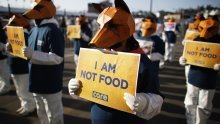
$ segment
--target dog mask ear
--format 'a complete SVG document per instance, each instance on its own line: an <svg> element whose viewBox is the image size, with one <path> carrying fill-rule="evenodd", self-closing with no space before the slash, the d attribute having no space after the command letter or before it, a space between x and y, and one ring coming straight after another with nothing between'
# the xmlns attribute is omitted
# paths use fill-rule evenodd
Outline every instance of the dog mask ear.
<svg viewBox="0 0 220 124"><path fill-rule="evenodd" d="M100 13L105 9L105 7L104 9L101 5L100 7L100 4L92 3L91 5Z"/></svg>
<svg viewBox="0 0 220 124"><path fill-rule="evenodd" d="M130 10L127 5L124 1L125 0L116 0L114 1L116 9L117 7L120 8L129 13L131 13Z"/></svg>

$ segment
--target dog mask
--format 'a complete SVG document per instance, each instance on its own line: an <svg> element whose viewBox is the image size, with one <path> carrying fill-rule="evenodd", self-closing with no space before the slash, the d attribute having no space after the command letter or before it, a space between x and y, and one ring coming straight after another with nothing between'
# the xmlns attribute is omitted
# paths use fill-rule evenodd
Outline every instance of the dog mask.
<svg viewBox="0 0 220 124"><path fill-rule="evenodd" d="M101 14L99 16L97 21L100 27L100 28L96 34L93 38L90 43L90 45L99 48L109 48L114 45L118 43L122 42L126 40L130 37L132 36L135 31L135 23L133 18L131 14L129 9L126 4L123 0L115 0L115 7L109 7L103 10Z"/></svg>

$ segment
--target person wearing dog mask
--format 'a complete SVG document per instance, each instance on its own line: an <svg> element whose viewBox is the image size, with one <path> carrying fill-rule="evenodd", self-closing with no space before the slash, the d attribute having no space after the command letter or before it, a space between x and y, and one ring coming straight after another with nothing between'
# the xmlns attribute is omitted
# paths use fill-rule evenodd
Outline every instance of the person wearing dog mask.
<svg viewBox="0 0 220 124"><path fill-rule="evenodd" d="M29 92L29 74L28 61L14 56L9 55L9 62L11 73L11 77L14 83L16 90L17 95L21 103L21 107L16 111L20 116L25 116L31 113L35 110L36 106L33 96L33 94ZM9 20L8 24L5 27L6 30L8 26L23 27L24 31L25 41L26 47L27 45L28 35L29 21L29 20L25 18L21 15L13 15ZM12 49L10 43L7 43L6 46L6 51L7 53L12 52Z"/></svg>
<svg viewBox="0 0 220 124"><path fill-rule="evenodd" d="M163 98L160 94L158 87L158 82L155 82L155 78L157 78L156 74L154 73L154 69L150 60L144 53L142 49L139 46L138 42L134 39L133 34L135 31L135 25L134 20L131 14L129 9L126 4L123 0L115 0L115 7L109 7L103 10L99 16L97 22L99 23L100 29L93 38L89 45L97 48L101 48L115 51L126 52L132 53L141 54L137 87L137 94L138 95L134 96L128 93L124 93L124 99L129 108L134 112L138 113L135 115L114 109L95 103L92 104L91 109L91 118L93 124L109 124L118 123L135 124L133 123L142 124L146 124L149 119L160 113L161 107L163 102ZM72 78L69 82L68 86L70 95L74 96L76 92L80 89L80 82L77 78Z"/></svg>
<svg viewBox="0 0 220 124"><path fill-rule="evenodd" d="M191 23L189 23L188 28L186 32L185 38L183 39L182 44L185 45L185 40L192 40L192 41L200 35L199 30L198 32L199 23L203 20L204 20L206 19L202 16L204 15L199 14L197 15L196 15L193 22ZM185 66L185 70L186 84L188 81L188 76L190 65L186 64ZM179 60L181 58L180 56Z"/></svg>
<svg viewBox="0 0 220 124"><path fill-rule="evenodd" d="M155 67L155 71L158 77L159 75L160 61L162 60L163 62L164 58L165 50L165 45L163 41L159 36L155 34L156 30L156 26L157 26L156 22L156 18L154 18L153 14L150 13L147 17L145 17L142 23L142 36L144 41L140 46L148 57L149 57ZM149 52L148 44L150 43L152 44L151 49ZM156 78L159 79L159 78L160 77ZM159 80L158 81L159 83Z"/></svg>
<svg viewBox="0 0 220 124"><path fill-rule="evenodd" d="M37 111L39 119L42 124L64 124L63 117L62 92L62 83L64 63L64 37L62 33L58 27L58 23L53 17L56 13L56 8L51 0L35 0L32 9L28 10L23 14L26 18L35 20L36 26L31 29L29 36L28 43L28 47L23 49L24 54L30 61L30 84L29 88L30 92L32 92L36 102Z"/></svg>
<svg viewBox="0 0 220 124"><path fill-rule="evenodd" d="M216 63L213 68L213 69L191 65L190 66L188 77L187 90L184 103L184 105L185 103L187 124L206 124L209 117L210 117L212 109L212 103L215 92L217 80L217 75L220 70L220 63ZM219 19L215 17L211 17L207 19L200 22L198 28L198 29L200 33L199 37L195 38L195 42L198 41L204 42L215 43L220 44L220 36L218 33L220 24ZM179 60L179 61L181 65L185 65L187 60L186 58L182 57Z"/></svg>
<svg viewBox="0 0 220 124"><path fill-rule="evenodd" d="M76 25L80 25L81 31L80 36L82 37L75 39L74 40L74 61L77 68L78 59L80 50L80 48L89 48L89 43L91 39L92 35L92 32L86 21L86 16L82 15L81 15L77 17L76 18L75 23Z"/></svg>

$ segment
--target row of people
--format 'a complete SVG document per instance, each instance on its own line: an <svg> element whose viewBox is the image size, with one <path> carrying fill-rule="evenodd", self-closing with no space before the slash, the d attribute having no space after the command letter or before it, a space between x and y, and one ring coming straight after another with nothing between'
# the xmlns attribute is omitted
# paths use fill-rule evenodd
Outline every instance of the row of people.
<svg viewBox="0 0 220 124"><path fill-rule="evenodd" d="M64 56L64 37L59 28L58 22L54 18L56 12L56 8L51 0L35 0L32 9L28 10L22 15L14 15L9 21L8 26L19 26L25 29L29 22L29 20L34 20L35 25L28 34L24 32L25 36L26 46L23 50L23 54L28 60L28 61L15 57L10 57L10 63L12 78L15 85L16 91L19 98L21 102L21 107L17 111L20 115L24 116L37 109L37 114L42 124L64 124L63 116L62 93L63 80ZM2 49L8 53L13 52L10 44L8 42L5 46L6 38L2 41L4 41ZM5 60L1 67L7 67ZM6 72L6 69L0 70ZM10 85L9 80L7 83ZM4 83L1 82L1 85L7 82Z"/></svg>
<svg viewBox="0 0 220 124"><path fill-rule="evenodd" d="M186 114L187 124L207 124L207 121L211 114L212 109L213 107L212 103L216 89L218 72L220 71L220 63L215 63L215 65L211 68L203 67L195 65L189 65L185 63L187 63L187 59L183 56L181 56L179 60L180 65L185 65L185 71L187 90L185 97L184 104L185 104ZM187 31L192 33L193 31L193 35L187 36L185 38L183 42L185 45L185 40L193 40L194 42L198 41L203 42L220 44L220 40L219 42L220 37L219 30L220 22L217 16L216 15L212 16L211 16L206 19L200 14L199 14L195 17L194 22L190 23L188 28Z"/></svg>
<svg viewBox="0 0 220 124"><path fill-rule="evenodd" d="M159 36L153 34L156 32L156 23L155 19L149 16L143 20L142 30L142 34L144 42L148 41L152 42L150 54L148 47L145 43L140 47L139 43L134 39L133 35L135 31L135 25L129 9L123 0L119 1L115 0L115 7L111 7L106 9L102 12L97 20L100 26L100 29L92 39L91 37L92 33L89 30L85 23L85 17L81 16L77 17L77 24L81 25L81 39L75 39L74 45L75 55L74 54L75 63L77 66L80 47L89 47L89 45L93 47L107 49L111 51L129 52L132 53L141 54L141 58L138 76L137 94L136 96L126 93L124 94L124 98L129 108L138 114L133 115L94 103L91 105L92 123L97 124L119 123L120 121L124 123L147 123L148 120L158 114L159 114L163 101L163 97L159 90L159 64L165 54L164 43ZM63 107L61 99L62 97L62 87L64 47L64 38L58 27L57 22L53 17L55 14L56 9L51 0L36 0L32 9L23 14L22 20L26 20L35 19L36 27L32 28L28 37L27 47L23 49L24 56L28 58L30 66L29 69L29 87L24 85L33 95L36 105L38 116L42 124L44 123L61 124L63 123ZM209 87L207 92L211 91L211 96L201 103L206 103L212 101L214 93L213 90L214 89L218 71L210 70L194 66L190 66L190 72L187 76L187 86L192 87L187 89L187 95L185 101L187 113L193 120L191 122L187 115L187 123L195 123L195 119L198 115L199 120L205 123L210 113L207 108L203 109L199 104L197 115L193 113L198 102L188 104L192 99L187 96L191 96L193 89L198 90L193 93L194 96L198 95L196 92L201 89L203 90L208 88L200 87L207 83L207 79L213 79L213 85ZM74 77L68 84L70 95L75 96L75 92L81 88L80 81ZM216 42L219 37L215 29L207 38L200 34L199 38L194 40L203 40L209 42ZM28 72L25 72L26 78L18 79L22 77L15 76L18 74L13 72L14 82L26 82L22 80L27 78ZM1 50L11 51L10 44L4 46L5 42L0 45ZM219 21L214 18L211 19L215 22L211 27L219 28ZM20 86L15 84L18 96L20 97L19 92L23 91ZM21 108L19 112L23 113L25 104L21 102ZM180 63L184 64L187 61L181 56ZM113 12L120 13L110 17L109 14ZM12 23L8 25L17 26L26 26ZM219 70L220 65L216 64L214 69ZM176 41L175 36L170 39ZM211 105L207 104L209 111ZM196 75L199 79L192 78ZM169 38L169 36L169 30L166 34ZM15 16L11 19L19 18ZM124 25L119 27L118 24ZM145 56L149 54L149 58ZM212 75L208 75L210 71ZM205 79L200 77L206 77Z"/></svg>
<svg viewBox="0 0 220 124"><path fill-rule="evenodd" d="M56 10L54 4L49 0L36 0L32 9L24 13L21 18L24 20L29 20L34 19L36 26L32 28L29 33L27 46L23 50L24 56L28 58L29 66L29 85L28 89L33 95L36 105L37 113L41 123L61 124L63 123L63 107L61 97L62 99L62 87L64 47L64 39L62 34L58 28L56 21L53 17ZM98 18L101 28L98 32L104 31L104 34L97 33L90 43L91 46L98 48L105 48L111 50L126 52L130 52L142 55L141 58L139 77L142 76L138 81L138 85L137 96L125 93L124 98L129 108L135 112L137 112L137 115L130 114L106 107L94 103L91 109L92 121L94 124L105 123L110 123L118 121L119 117L123 122L130 123L145 123L151 118L159 113L163 102L163 98L159 91L159 90L156 73L152 73L154 69L151 62L144 54L138 43L133 37L134 29L134 21L129 9L124 1L120 1L116 0L115 3L116 8L112 7L103 11L102 15L106 16L113 11L117 11L121 14L110 18L116 22L110 24L101 18ZM70 94L73 95L76 88L79 84L76 84L77 81L70 80L69 87ZM117 35L107 35L109 33L113 30L118 29L113 24L119 22L124 25L120 30L116 30ZM6 44L5 51L12 52L10 44ZM90 42L88 36L82 36L83 40L87 39L86 42ZM25 25L10 23L14 26L21 26L25 27ZM120 18L122 13L125 17L122 22ZM83 25L82 21L79 17L79 24ZM106 42L101 38L108 39ZM125 23L129 20L132 23ZM14 20L18 17L15 15ZM15 89L19 91L19 87ZM110 112L112 116L108 116ZM121 37L117 38L119 34ZM127 31L126 35L123 34Z"/></svg>

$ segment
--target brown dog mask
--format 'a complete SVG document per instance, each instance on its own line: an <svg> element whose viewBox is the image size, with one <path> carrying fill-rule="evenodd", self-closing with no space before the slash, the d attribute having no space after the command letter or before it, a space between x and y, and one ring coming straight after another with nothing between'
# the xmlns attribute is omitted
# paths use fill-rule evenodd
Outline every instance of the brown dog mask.
<svg viewBox="0 0 220 124"><path fill-rule="evenodd" d="M152 20L148 18L147 18L143 20L141 28L142 30L142 35L143 37L147 37L151 35L156 32L156 28L157 28L156 22L155 22Z"/></svg>
<svg viewBox="0 0 220 124"><path fill-rule="evenodd" d="M207 39L212 37L218 33L219 29L219 22L210 18L205 20L204 20L200 22L198 29L200 33L200 37L203 38Z"/></svg>
<svg viewBox="0 0 220 124"><path fill-rule="evenodd" d="M97 21L100 27L99 31L96 34L93 38L90 43L91 46L94 46L98 48L109 48L114 45L121 42L125 41L127 39L132 36L135 31L135 23L133 18L131 14L129 9L126 4L123 0L115 0L115 7L109 7L103 10L101 14L99 16Z"/></svg>
<svg viewBox="0 0 220 124"><path fill-rule="evenodd" d="M24 16L30 19L43 19L50 18L54 16L55 16L56 12L56 8L52 1L50 0L35 0L35 4L32 9L31 9L27 11L23 14Z"/></svg>

